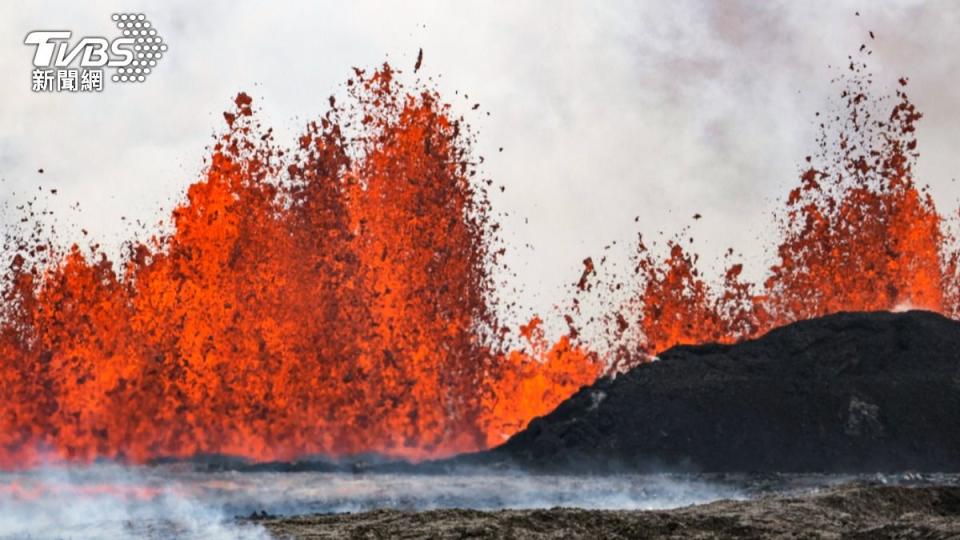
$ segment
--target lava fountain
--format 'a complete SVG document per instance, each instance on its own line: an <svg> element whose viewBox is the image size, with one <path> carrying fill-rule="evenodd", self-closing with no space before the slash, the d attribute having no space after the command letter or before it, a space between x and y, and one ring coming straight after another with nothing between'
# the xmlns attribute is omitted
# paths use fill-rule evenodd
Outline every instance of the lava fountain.
<svg viewBox="0 0 960 540"><path fill-rule="evenodd" d="M931 310L955 317L960 313L957 272L958 252L946 219L937 212L932 196L914 180L914 167L917 157L916 125L922 116L906 94L907 79L901 79L893 97L872 96L872 79L866 65L851 58L847 73L837 81L842 85L839 112L820 123L819 154L808 157L798 185L791 190L774 222L780 236L774 264L760 284L742 280L743 262L733 262L733 248L727 252L726 269L719 279L707 280L698 266L699 256L685 248L679 237L667 242L666 256L657 257L640 237L634 258L633 279L627 282L599 280L600 295L624 287L632 291L626 303L605 317L611 359L619 366L628 366L675 345L714 342L728 343L757 336L783 324L840 311L894 310L906 307Z"/></svg>
<svg viewBox="0 0 960 540"><path fill-rule="evenodd" d="M37 234L12 236L5 241L13 262L5 277L0 366L0 467L28 466L42 459L88 461L102 457L142 462L161 456L186 457L207 452L236 455L262 460L283 460L309 454L340 455L368 452L418 459L477 449L496 444L600 374L600 362L564 341L549 347L542 336L527 334L530 353L504 350L491 301L494 230L482 183L477 182L466 128L432 90L403 88L390 65L370 73L359 71L347 83L349 103L341 107L331 97L329 113L308 125L293 149L281 148L255 119L250 96L239 94L235 109L224 114L228 129L215 144L204 178L190 186L185 201L173 210L173 232L126 245L124 258L115 264L95 246L58 251L54 242Z"/></svg>
<svg viewBox="0 0 960 540"><path fill-rule="evenodd" d="M525 347L516 349L498 318L491 270L498 260L497 230L472 151L469 130L435 91L419 83L408 89L388 64L370 73L358 70L347 83L347 104L330 99L328 113L307 126L292 148L280 146L257 120L249 95L238 95L204 173L172 213L171 231L126 244L123 257L114 262L95 245L62 249L39 225L9 232L4 242L3 300L0 324L0 468L22 468L47 460L88 462L101 457L139 463L156 458L218 453L260 460L287 460L306 455L342 456L366 452L417 459L485 448L499 443L603 373L628 367L676 344L741 340L794 320L842 310L891 309L907 305L958 315L957 252L930 195L913 180L918 113L901 86L892 100L874 99L864 67L852 61L842 94L843 113L823 123L819 155L812 158L775 222L781 236L775 263L762 284L742 280L743 263L730 261L719 280L704 278L697 257L675 239L662 259L639 240L631 280L603 285L603 267L587 258L576 296L600 294L609 344L583 337L572 314L566 314L570 335L548 340L537 317L518 330ZM623 305L603 296L613 289L630 291Z"/></svg>

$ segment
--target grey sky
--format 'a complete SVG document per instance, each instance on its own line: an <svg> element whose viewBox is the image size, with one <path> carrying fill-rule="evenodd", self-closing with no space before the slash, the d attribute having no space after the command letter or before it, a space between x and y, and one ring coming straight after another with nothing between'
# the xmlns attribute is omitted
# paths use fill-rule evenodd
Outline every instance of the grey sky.
<svg viewBox="0 0 960 540"><path fill-rule="evenodd" d="M814 150L814 115L838 89L828 84L842 66L874 30L872 65L880 87L890 87L902 74L910 77L909 93L926 116L921 124L919 178L930 185L942 212L955 212L960 186L950 181L960 172L960 75L960 4L949 2L555 2L533 2L163 2L6 2L0 5L0 161L0 195L6 199L43 187L57 189L61 219L85 228L109 247L127 236L121 218L159 220L200 172L205 149L231 97L243 89L255 97L265 123L276 127L279 141L291 140L307 120L324 113L327 95L338 92L353 66L373 67L386 60L409 71L421 46L424 51L423 74L438 76L440 90L479 132L478 153L486 156L485 173L508 190L494 197L495 210L511 214L503 222L510 266L519 274L512 281L532 313L567 299L564 287L578 279L581 260L614 240L631 247L637 232L673 234L689 224L708 268L729 245L746 254L748 276L762 275L766 248L774 241L769 216L794 181L802 158ZM171 48L146 84L110 85L99 95L34 94L30 90L30 49L21 42L28 31L67 28L83 35L114 35L110 14L116 11L145 11ZM80 214L65 208L80 201ZM693 223L694 211L705 217Z"/></svg>

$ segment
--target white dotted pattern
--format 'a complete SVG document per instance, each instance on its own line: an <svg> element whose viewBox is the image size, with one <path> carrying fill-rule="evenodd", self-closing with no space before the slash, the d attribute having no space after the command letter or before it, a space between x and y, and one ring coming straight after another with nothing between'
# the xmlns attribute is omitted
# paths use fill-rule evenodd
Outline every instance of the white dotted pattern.
<svg viewBox="0 0 960 540"><path fill-rule="evenodd" d="M124 37L131 37L135 39L133 50L135 59L127 66L118 68L112 78L113 82L144 82L168 48L161 37L142 13L115 13L111 17Z"/></svg>

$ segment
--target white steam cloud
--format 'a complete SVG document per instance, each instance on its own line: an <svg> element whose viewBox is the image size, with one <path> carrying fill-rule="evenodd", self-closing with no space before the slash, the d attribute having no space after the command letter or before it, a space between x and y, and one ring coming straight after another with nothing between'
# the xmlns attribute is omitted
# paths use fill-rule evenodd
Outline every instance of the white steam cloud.
<svg viewBox="0 0 960 540"><path fill-rule="evenodd" d="M187 465L140 467L100 464L85 467L47 468L29 471L0 473L0 538L54 538L99 539L167 538L258 539L269 537L258 524L235 519L261 512L276 515L354 512L383 508L422 510L441 508L506 509L550 508L558 506L594 509L662 509L746 496L738 486L696 478L663 474L602 476L534 476L508 472L442 475L275 472L198 471Z"/></svg>

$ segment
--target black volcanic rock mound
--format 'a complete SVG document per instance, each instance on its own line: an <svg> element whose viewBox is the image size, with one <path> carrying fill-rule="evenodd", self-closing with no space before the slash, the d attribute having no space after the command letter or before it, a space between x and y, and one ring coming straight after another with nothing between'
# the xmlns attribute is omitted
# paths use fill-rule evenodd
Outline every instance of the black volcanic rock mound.
<svg viewBox="0 0 960 540"><path fill-rule="evenodd" d="M913 311L904 313L842 313L780 327L755 340L733 345L678 346L663 353L658 361L642 365L614 379L603 379L581 390L548 415L534 420L527 428L496 449L472 458L485 464L508 463L535 470L593 471L646 470L673 467L707 471L846 472L897 471L960 471L960 323L930 312Z"/></svg>

